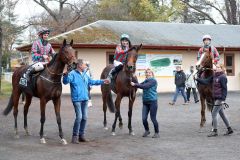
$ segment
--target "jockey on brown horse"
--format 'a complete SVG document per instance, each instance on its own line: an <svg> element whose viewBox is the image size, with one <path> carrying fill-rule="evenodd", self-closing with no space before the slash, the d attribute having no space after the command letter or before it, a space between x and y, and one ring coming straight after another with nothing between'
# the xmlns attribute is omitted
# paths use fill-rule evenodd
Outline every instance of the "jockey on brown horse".
<svg viewBox="0 0 240 160"><path fill-rule="evenodd" d="M122 70L123 66L123 64L126 60L127 53L128 49L132 47L131 42L129 37L130 36L126 34L122 34L120 39L120 43L121 44L117 45L115 52L114 59L114 66L115 68L111 70L111 72L109 74L108 78L111 82L112 77L121 70Z"/></svg>
<svg viewBox="0 0 240 160"><path fill-rule="evenodd" d="M209 35L205 35L202 37L203 45L204 43L203 47L200 48L197 55L197 60L201 60L200 59L202 55L206 50L210 50L210 53L213 57L212 63L215 64L217 64L220 59L219 53L218 52L216 48L212 45L211 44L212 37ZM199 72L198 77L201 77L202 72ZM213 69L215 66L216 65L213 65ZM197 65L199 65L198 63Z"/></svg>
<svg viewBox="0 0 240 160"><path fill-rule="evenodd" d="M52 47L50 43L47 40L48 37L50 33L50 30L46 28L42 28L38 33L39 39L33 42L31 52L32 56L32 60L34 64L30 66L26 72L25 77L28 81L30 78L31 74L42 70L44 69L44 65L48 63L50 60L50 56L52 56L55 52Z"/></svg>

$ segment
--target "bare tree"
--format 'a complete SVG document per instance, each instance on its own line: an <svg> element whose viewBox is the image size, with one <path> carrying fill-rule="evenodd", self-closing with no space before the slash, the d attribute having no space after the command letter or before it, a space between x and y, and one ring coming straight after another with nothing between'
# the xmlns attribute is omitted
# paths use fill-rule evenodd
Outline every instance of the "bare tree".
<svg viewBox="0 0 240 160"><path fill-rule="evenodd" d="M40 19L40 23L42 23L42 25L47 25L46 22L43 21L48 20L49 20L49 14L55 24L54 27L54 28L56 32L61 33L66 32L72 26L77 22L82 19L86 18L87 11L90 10L89 7L91 5L96 3L96 0L84 0L77 3L73 2L72 3L67 0L32 0L36 3L43 8L44 8L47 13L48 14L42 14ZM58 3L58 9L51 9L47 3L51 1L55 1L53 2ZM38 24L36 20L36 18L40 18L38 17L33 17L34 20L29 23L32 24ZM44 20L44 17L48 19L46 19Z"/></svg>
<svg viewBox="0 0 240 160"><path fill-rule="evenodd" d="M238 4L236 0L224 0L223 3L225 5L219 4L219 0L210 1L210 0L187 0L179 0L183 3L190 8L194 10L204 17L206 21L207 20L208 20L215 24L217 23L215 19L211 16L211 10L209 10L209 7L216 10L222 18L224 22L220 22L223 23L231 24L235 25L240 23L240 20L238 20L239 15L240 17L239 8L239 1ZM210 11L208 13L206 10L206 9ZM202 6L204 7L199 7Z"/></svg>

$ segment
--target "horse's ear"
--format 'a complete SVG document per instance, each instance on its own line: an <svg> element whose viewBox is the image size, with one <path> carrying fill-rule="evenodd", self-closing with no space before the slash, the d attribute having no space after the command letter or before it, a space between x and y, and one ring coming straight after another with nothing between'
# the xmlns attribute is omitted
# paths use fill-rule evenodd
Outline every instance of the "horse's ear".
<svg viewBox="0 0 240 160"><path fill-rule="evenodd" d="M66 46L67 43L65 38L63 41L63 46Z"/></svg>
<svg viewBox="0 0 240 160"><path fill-rule="evenodd" d="M73 46L73 38L70 43L70 46Z"/></svg>
<svg viewBox="0 0 240 160"><path fill-rule="evenodd" d="M137 53L142 47L142 42L137 48Z"/></svg>

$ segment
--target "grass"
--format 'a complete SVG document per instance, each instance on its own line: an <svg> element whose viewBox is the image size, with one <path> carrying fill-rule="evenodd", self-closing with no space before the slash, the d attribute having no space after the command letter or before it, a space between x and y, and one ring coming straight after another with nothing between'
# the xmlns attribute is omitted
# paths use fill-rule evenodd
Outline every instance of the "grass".
<svg viewBox="0 0 240 160"><path fill-rule="evenodd" d="M12 91L12 84L11 83L4 80L1 81L1 86L0 99L5 98L10 96Z"/></svg>

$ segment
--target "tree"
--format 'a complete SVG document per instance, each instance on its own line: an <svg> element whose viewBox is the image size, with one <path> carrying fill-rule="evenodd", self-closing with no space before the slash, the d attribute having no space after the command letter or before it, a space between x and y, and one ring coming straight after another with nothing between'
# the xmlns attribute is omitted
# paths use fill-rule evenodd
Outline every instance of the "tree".
<svg viewBox="0 0 240 160"><path fill-rule="evenodd" d="M2 30L2 23L3 17L2 12L4 8L3 0L0 0L0 94L2 90L1 91L1 86L2 72L2 35L3 37Z"/></svg>
<svg viewBox="0 0 240 160"><path fill-rule="evenodd" d="M53 0L33 0L34 2L40 6L45 9L46 13L43 13L39 16L32 17L31 21L28 23L31 25L45 26L50 28L54 28L55 33L62 33L67 31L73 28L72 26L78 22L84 19L87 19L88 14L89 16L89 11L92 11L91 6L95 5L96 0L84 0L77 3L73 2L72 3L67 0L56 0L53 2L59 6L56 10L56 8L50 8L49 4L47 3Z"/></svg>
<svg viewBox="0 0 240 160"><path fill-rule="evenodd" d="M160 4L158 0L110 0L112 1L106 0L100 0L97 6L98 14L98 19L119 20L128 20L149 21L167 21L176 20L178 16L182 6L178 1L179 0L169 0L169 3L161 3Z"/></svg>
<svg viewBox="0 0 240 160"><path fill-rule="evenodd" d="M182 3L186 5L184 14L185 20L190 21L197 22L205 22L206 20L211 22L215 24L220 23L232 24L235 25L240 24L240 13L239 9L240 1L232 0L206 0L180 0ZM222 20L223 21L219 22L211 14L213 10L214 10L219 14L222 19Z"/></svg>

